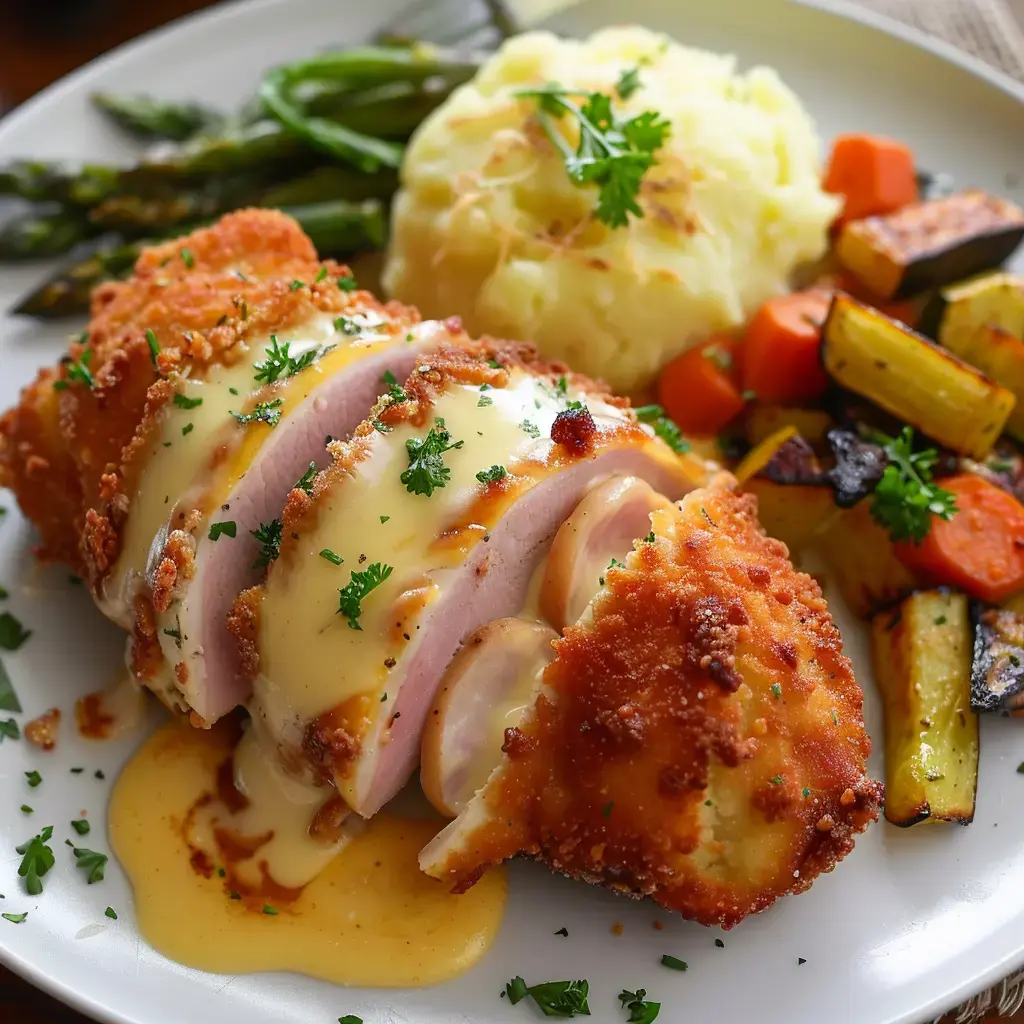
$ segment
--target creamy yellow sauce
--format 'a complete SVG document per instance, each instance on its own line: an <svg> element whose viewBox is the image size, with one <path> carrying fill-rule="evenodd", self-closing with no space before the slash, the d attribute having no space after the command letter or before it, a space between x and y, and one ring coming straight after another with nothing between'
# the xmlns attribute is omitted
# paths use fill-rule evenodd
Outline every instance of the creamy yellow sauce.
<svg viewBox="0 0 1024 1024"><path fill-rule="evenodd" d="M440 546L435 542L454 525L484 487L475 474L497 464L514 473L517 464L532 457L542 459L552 443L549 438L552 423L565 402L533 375L517 371L507 388L480 389L471 385L453 385L438 400L432 413L463 446L444 453L444 465L451 471L446 485L429 496L410 493L400 479L409 464L406 441L425 436L430 425L402 424L387 433L371 435L372 452L353 475L320 500L315 527L301 535L301 549L278 563L268 577L260 618L269 625L259 635L260 672L250 707L284 743L298 745L305 721L344 704L347 720L363 737L364 748L384 732L398 693L389 681L403 657L410 657L423 636L417 619L443 589L450 574L490 524L471 526L472 543ZM378 563L392 567L391 575L362 601L357 631L338 613L339 591L351 581L352 575ZM361 807L361 789L373 772L356 772L337 782L342 795L353 807ZM590 410L599 424L622 416L600 403L591 401ZM319 556L326 549L340 564Z"/></svg>
<svg viewBox="0 0 1024 1024"><path fill-rule="evenodd" d="M247 892L241 900L230 897L231 876L221 877L212 863L207 878L196 868L196 852L185 839L199 833L189 812L204 794L216 793L216 770L231 749L226 730L198 731L172 723L157 731L132 758L115 786L109 813L110 841L134 888L136 912L142 936L158 951L185 966L230 974L287 969L341 984L376 986L418 986L446 981L473 966L486 953L500 925L506 900L506 882L502 871L492 870L464 895L454 896L418 870L417 853L440 829L441 821L403 820L387 812L377 815L311 883L289 900L275 890Z"/></svg>

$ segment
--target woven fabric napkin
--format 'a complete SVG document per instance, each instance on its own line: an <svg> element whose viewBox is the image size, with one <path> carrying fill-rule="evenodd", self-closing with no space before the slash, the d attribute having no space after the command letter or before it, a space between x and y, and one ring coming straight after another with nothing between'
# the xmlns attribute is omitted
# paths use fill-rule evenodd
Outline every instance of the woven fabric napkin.
<svg viewBox="0 0 1024 1024"><path fill-rule="evenodd" d="M857 4L905 23L946 41L1024 82L1024 34L1006 0L853 0ZM1019 0L1020 11L1024 13L1024 0Z"/></svg>
<svg viewBox="0 0 1024 1024"><path fill-rule="evenodd" d="M853 0L859 5L888 16L944 40L1024 82L1024 34L1006 0ZM1024 1004L1024 970L1017 972L993 988L973 998L945 1018L960 1024L974 1024L1015 1015ZM1020 12L1024 12L1024 0L1017 0Z"/></svg>

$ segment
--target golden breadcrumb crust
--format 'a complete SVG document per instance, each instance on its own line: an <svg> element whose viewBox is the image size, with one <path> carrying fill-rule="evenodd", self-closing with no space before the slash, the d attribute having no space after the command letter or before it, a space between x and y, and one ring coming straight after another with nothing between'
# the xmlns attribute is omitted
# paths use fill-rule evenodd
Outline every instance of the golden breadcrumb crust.
<svg viewBox="0 0 1024 1024"><path fill-rule="evenodd" d="M654 539L639 542L623 568L610 569L590 620L564 630L535 706L519 728L506 730L503 764L450 831L424 852L424 869L460 890L472 884L486 866L523 852L559 871L633 896L647 896L690 919L728 927L787 893L803 890L852 850L854 836L876 818L883 788L864 774L870 746L862 721L862 697L819 586L790 565L784 545L765 536L757 522L755 499L734 493L728 477L653 515Z"/></svg>

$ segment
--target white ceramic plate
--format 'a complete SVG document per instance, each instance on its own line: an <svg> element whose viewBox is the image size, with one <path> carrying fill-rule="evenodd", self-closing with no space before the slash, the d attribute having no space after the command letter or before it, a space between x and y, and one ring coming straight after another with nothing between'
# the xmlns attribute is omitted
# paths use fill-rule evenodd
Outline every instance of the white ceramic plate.
<svg viewBox="0 0 1024 1024"><path fill-rule="evenodd" d="M1024 758L1024 724L985 720L977 815L971 828L875 826L834 874L726 935L678 921L654 931L655 908L553 877L534 864L513 867L508 914L494 948L477 968L451 984L424 990L346 990L291 974L218 976L181 968L150 949L136 931L129 884L113 862L103 884L87 887L61 851L42 898L27 898L16 876L15 846L47 822L62 826L86 808L99 827L112 779L139 738L99 745L77 738L67 719L57 752L43 755L26 743L5 742L0 756L0 909L31 914L20 927L0 922L0 959L41 987L101 1020L135 1024L328 1023L353 1012L370 1024L493 1024L536 1019L528 1004L513 1008L497 996L507 979L589 978L594 1024L623 1020L615 997L622 988L645 987L663 1006L660 1020L888 1024L929 1019L1024 964L1023 779L1014 769ZM744 64L772 63L806 100L826 138L846 129L886 132L913 144L923 166L948 171L959 180L1024 200L1024 90L937 44L898 31L888 35L866 24L777 0L718 0L714 3L631 0L629 18L693 44L737 53ZM0 123L0 159L29 155L110 160L131 155L131 148L88 109L87 96L93 88L198 97L227 107L246 99L266 66L366 36L401 8L402 0L248 0L160 31L77 73ZM74 697L108 683L121 663L122 637L59 568L40 569L31 560L31 532L6 494L0 532L0 581L12 591L8 605L35 633L20 652L4 658L29 717L57 704L69 715ZM0 316L0 407L15 402L19 386L61 351L66 332ZM857 671L868 692L866 715L873 736L881 733L861 629L837 609ZM563 15L558 28L576 34L623 18L616 0L596 0ZM2 268L0 309L8 307L46 268ZM658 966L663 951L689 961L685 975ZM29 790L22 773L40 769L44 784ZM89 846L108 850L102 827L95 828ZM102 913L109 904L120 913L116 923ZM24 801L36 808L30 819L18 809ZM552 934L565 925L569 939Z"/></svg>

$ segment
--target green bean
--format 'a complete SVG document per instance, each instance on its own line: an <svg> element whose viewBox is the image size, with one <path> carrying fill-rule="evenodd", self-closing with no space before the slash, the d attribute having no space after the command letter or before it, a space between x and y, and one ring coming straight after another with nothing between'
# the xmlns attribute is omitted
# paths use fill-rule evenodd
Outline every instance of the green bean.
<svg viewBox="0 0 1024 1024"><path fill-rule="evenodd" d="M120 128L134 137L145 140L161 139L184 142L200 134L210 134L220 130L226 121L224 115L195 103L182 103L159 100L143 95L123 96L107 93L95 93L90 97L92 103Z"/></svg>

